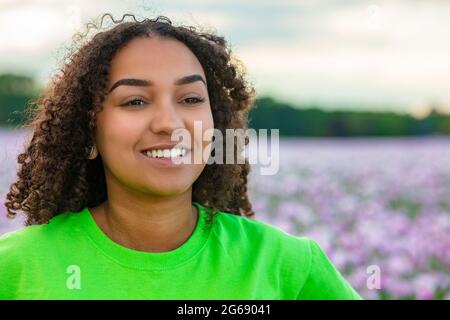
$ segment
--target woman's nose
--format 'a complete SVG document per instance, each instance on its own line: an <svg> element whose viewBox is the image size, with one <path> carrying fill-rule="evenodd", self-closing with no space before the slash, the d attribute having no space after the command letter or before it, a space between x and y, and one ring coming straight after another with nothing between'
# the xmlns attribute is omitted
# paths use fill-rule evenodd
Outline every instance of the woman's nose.
<svg viewBox="0 0 450 320"><path fill-rule="evenodd" d="M167 100L161 101L154 104L152 109L151 116L151 121L150 125L153 132L156 133L163 133L170 134L176 129L183 127L183 121L182 117L177 110L175 102Z"/></svg>

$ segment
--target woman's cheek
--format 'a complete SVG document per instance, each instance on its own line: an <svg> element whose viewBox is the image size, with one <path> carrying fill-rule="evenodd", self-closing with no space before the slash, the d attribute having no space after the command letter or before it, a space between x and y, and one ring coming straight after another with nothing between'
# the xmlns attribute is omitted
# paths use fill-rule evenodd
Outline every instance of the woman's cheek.
<svg viewBox="0 0 450 320"><path fill-rule="evenodd" d="M99 136L98 139L101 144L100 148L109 154L117 154L117 152L121 152L121 153L127 149L131 150L135 140L139 126L135 119L131 119L123 114L118 114L121 113L110 110L100 116L97 123L97 132Z"/></svg>

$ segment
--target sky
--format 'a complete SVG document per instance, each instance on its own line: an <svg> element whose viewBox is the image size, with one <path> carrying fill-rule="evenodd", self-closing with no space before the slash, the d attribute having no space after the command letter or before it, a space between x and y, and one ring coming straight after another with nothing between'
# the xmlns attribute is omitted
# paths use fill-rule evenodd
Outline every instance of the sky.
<svg viewBox="0 0 450 320"><path fill-rule="evenodd" d="M0 0L0 73L9 72L32 75L44 85L58 69L60 61L75 32L84 31L84 24L110 11L117 20L125 13L133 13L140 18L164 15L176 23L203 27L225 36L235 55L246 66L247 78L255 87L259 96L270 95L279 100L297 106L316 105L328 109L341 109L407 112L419 117L425 115L432 106L450 113L450 0L390 0L386 1L346 0L271 0L246 1L224 0L155 1L83 0L76 1L36 0Z"/></svg>

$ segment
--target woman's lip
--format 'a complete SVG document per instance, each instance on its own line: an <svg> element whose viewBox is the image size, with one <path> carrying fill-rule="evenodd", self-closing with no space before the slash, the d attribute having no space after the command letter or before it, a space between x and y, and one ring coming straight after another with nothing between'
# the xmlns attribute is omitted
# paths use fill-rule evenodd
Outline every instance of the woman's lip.
<svg viewBox="0 0 450 320"><path fill-rule="evenodd" d="M172 158L157 158L149 157L143 154L143 152L139 152L141 156L145 158L144 160L150 161L152 164L164 167L180 167L180 166L185 163L174 163L172 160ZM188 150L186 154L183 157L177 158L181 160L189 155L190 155L190 151Z"/></svg>
<svg viewBox="0 0 450 320"><path fill-rule="evenodd" d="M155 150L160 150L169 149L169 150L174 148L178 145L176 144L172 145L159 145L151 147L145 148L147 149L142 149L141 152L143 152ZM186 149L188 151L191 149L188 147L182 146L177 147L181 149Z"/></svg>

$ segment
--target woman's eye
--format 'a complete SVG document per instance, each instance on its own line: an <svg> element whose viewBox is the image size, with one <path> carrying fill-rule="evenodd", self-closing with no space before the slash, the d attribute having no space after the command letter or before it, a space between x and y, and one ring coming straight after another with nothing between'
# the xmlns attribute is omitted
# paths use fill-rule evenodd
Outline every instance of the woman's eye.
<svg viewBox="0 0 450 320"><path fill-rule="evenodd" d="M135 98L137 99L133 99L125 103L124 106L139 106L145 104L145 102L141 99ZM140 101L143 104L139 104ZM139 102L138 103L135 103L135 102Z"/></svg>
<svg viewBox="0 0 450 320"><path fill-rule="evenodd" d="M183 101L189 101L188 104L193 104L200 103L204 101L205 100L201 98L191 97L189 98L187 98Z"/></svg>
<svg viewBox="0 0 450 320"><path fill-rule="evenodd" d="M122 105L125 106L141 106L145 104L145 101L141 99L137 98L135 98ZM182 100L185 101L189 104L195 104L200 103L205 101L205 100L201 98L192 97Z"/></svg>

